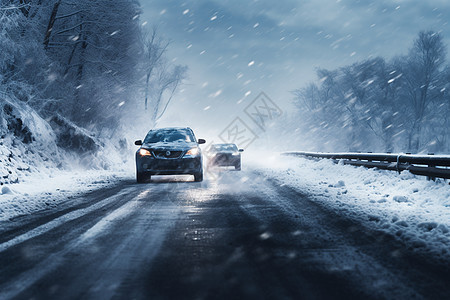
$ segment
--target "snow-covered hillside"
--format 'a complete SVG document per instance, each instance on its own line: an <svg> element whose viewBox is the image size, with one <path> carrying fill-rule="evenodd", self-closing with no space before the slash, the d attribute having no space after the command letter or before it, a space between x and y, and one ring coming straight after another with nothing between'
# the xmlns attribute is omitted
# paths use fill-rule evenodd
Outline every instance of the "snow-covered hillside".
<svg viewBox="0 0 450 300"><path fill-rule="evenodd" d="M126 141L116 145L112 141L99 139L84 129L80 128L71 122L60 116L54 116L48 122L42 118L29 106L23 102L4 97L0 98L0 177L1 193L5 194L11 192L11 187L5 187L8 185L25 181L29 178L40 177L48 178L57 170L64 170L68 171L82 168L107 170L108 169L123 169L125 160L130 157Z"/></svg>
<svg viewBox="0 0 450 300"><path fill-rule="evenodd" d="M20 182L21 179L34 173L40 173L52 168L61 168L63 165L62 155L56 144L56 136L49 124L38 115L34 110L24 103L19 101L12 101L4 96L0 101L0 185Z"/></svg>

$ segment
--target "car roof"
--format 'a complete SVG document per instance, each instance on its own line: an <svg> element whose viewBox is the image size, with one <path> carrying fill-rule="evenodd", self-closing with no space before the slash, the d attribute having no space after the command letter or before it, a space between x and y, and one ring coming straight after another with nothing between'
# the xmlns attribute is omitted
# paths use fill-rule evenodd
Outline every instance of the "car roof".
<svg viewBox="0 0 450 300"><path fill-rule="evenodd" d="M191 128L187 127L164 127L162 128L156 128L149 130L152 131L157 131L162 130L160 131L169 130L192 130Z"/></svg>
<svg viewBox="0 0 450 300"><path fill-rule="evenodd" d="M149 130L148 134L149 133L151 132L155 132L162 131L160 132L169 131L187 131L191 133L191 134L195 136L193 130L189 127L165 127L161 128L156 128Z"/></svg>

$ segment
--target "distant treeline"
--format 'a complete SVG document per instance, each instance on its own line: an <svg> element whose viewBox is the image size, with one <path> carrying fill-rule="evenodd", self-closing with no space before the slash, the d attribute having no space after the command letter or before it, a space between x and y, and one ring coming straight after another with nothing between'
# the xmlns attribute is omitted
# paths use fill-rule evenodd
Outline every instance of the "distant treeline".
<svg viewBox="0 0 450 300"><path fill-rule="evenodd" d="M99 135L112 136L121 125L131 126L130 122L135 122L140 119L146 119L145 128L150 127L163 112L164 108L186 73L186 67L172 65L165 55L168 43L163 40L155 30L145 31L148 26L140 20L141 9L138 0L51 0L47 1L35 0L2 0L0 4L0 101L3 97L27 103L46 119L59 115Z"/></svg>
<svg viewBox="0 0 450 300"><path fill-rule="evenodd" d="M318 81L295 91L295 104L301 117L302 131L306 138L315 140L315 150L330 151L383 151L420 152L450 152L450 67L446 62L446 49L441 34L431 31L424 31L419 33L407 55L396 57L388 61L380 57L373 58L334 70L321 69L317 71Z"/></svg>

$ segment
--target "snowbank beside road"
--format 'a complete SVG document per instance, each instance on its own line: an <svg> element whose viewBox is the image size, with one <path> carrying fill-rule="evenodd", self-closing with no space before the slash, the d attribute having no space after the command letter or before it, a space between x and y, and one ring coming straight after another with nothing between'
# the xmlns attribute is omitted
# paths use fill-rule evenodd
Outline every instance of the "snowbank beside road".
<svg viewBox="0 0 450 300"><path fill-rule="evenodd" d="M40 211L49 209L53 209L64 202L70 201L71 198L87 192L114 184L120 180L129 179L134 181L133 173L126 171L114 172L103 170L96 170L64 171L52 170L52 174L38 174L41 176L31 176L18 184L9 185L5 185L0 188L0 222L10 220L18 216L30 214Z"/></svg>
<svg viewBox="0 0 450 300"><path fill-rule="evenodd" d="M344 165L337 165L326 159L318 161L284 156L274 156L267 159L263 163L255 161L249 163L262 172L266 176L272 178L312 196L311 198L351 218L357 219L369 227L385 231L399 238L409 247L443 257L450 258L450 186L442 180L434 181L427 181L425 177L415 176L408 172L404 172L399 175L395 172L369 169Z"/></svg>

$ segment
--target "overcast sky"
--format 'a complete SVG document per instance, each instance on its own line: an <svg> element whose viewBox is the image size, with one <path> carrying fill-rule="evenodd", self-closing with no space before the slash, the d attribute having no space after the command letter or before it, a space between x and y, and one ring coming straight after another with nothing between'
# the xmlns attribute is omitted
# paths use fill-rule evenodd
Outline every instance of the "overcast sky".
<svg viewBox="0 0 450 300"><path fill-rule="evenodd" d="M320 68L332 69L375 56L388 58L406 53L420 30L433 30L441 32L448 46L450 34L448 21L450 17L450 1L446 0L381 0L376 1L352 0L223 0L197 1L160 0L141 0L143 10L142 23L150 29L156 25L163 36L171 41L169 56L177 63L189 66L189 78L174 99L162 125L180 125L184 122L193 127L206 127L211 123L216 128L226 126L235 116L239 116L246 105L262 91L274 100L285 111L291 110L292 91L316 79L315 69Z"/></svg>

